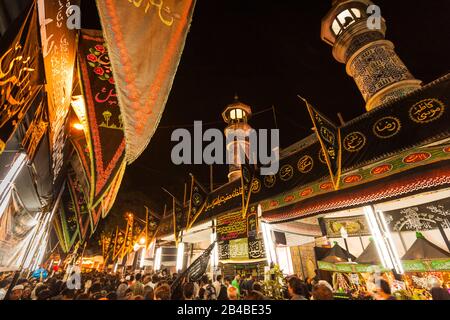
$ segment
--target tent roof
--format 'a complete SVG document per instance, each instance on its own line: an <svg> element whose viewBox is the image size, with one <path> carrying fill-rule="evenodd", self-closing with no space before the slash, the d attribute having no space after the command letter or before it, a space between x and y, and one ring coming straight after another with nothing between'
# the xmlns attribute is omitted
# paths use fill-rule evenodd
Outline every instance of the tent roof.
<svg viewBox="0 0 450 320"><path fill-rule="evenodd" d="M325 257L321 260L325 262L333 263L337 263L348 262L347 255L347 251L341 247L336 243L328 252ZM349 254L351 259L354 260L356 259L353 255Z"/></svg>
<svg viewBox="0 0 450 320"><path fill-rule="evenodd" d="M370 241L369 245L366 248L356 260L357 263L362 264L378 265L380 262L379 256L374 241Z"/></svg>
<svg viewBox="0 0 450 320"><path fill-rule="evenodd" d="M426 239L419 233L416 240L413 244L408 250L402 258L402 260L411 260L430 259L434 259L449 258L450 254L436 245Z"/></svg>

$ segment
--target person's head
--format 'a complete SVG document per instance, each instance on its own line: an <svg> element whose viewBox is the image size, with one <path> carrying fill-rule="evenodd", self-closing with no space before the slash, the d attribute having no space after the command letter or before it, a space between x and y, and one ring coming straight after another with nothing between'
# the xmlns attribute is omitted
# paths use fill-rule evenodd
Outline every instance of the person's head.
<svg viewBox="0 0 450 320"><path fill-rule="evenodd" d="M204 285L209 283L209 279L207 275L203 275L201 279L201 283Z"/></svg>
<svg viewBox="0 0 450 320"><path fill-rule="evenodd" d="M251 275L250 273L246 275L247 280L252 280L252 273Z"/></svg>
<svg viewBox="0 0 450 320"><path fill-rule="evenodd" d="M89 292L92 296L93 295L100 292L102 288L101 289L101 284L98 282L94 282L96 283L93 283L89 290Z"/></svg>
<svg viewBox="0 0 450 320"><path fill-rule="evenodd" d="M256 283L253 283L252 287L252 291L255 291L262 292L262 285L258 282L254 282Z"/></svg>
<svg viewBox="0 0 450 320"><path fill-rule="evenodd" d="M169 286L170 285L164 284L155 289L154 293L155 299L156 300L170 300L171 294L171 290Z"/></svg>
<svg viewBox="0 0 450 320"><path fill-rule="evenodd" d="M126 299L124 300L130 300L133 295L131 288L127 288L125 292L124 298Z"/></svg>
<svg viewBox="0 0 450 320"><path fill-rule="evenodd" d="M117 300L117 294L115 292L111 292L106 295L107 300Z"/></svg>
<svg viewBox="0 0 450 320"><path fill-rule="evenodd" d="M257 291L252 291L246 296L245 300L264 300L264 297L262 293Z"/></svg>
<svg viewBox="0 0 450 320"><path fill-rule="evenodd" d="M61 296L62 294L62 299L65 300L73 300L75 295L75 291L71 289L66 288L62 291Z"/></svg>
<svg viewBox="0 0 450 320"><path fill-rule="evenodd" d="M8 279L4 279L0 281L0 289L6 289L6 286L7 288L10 282Z"/></svg>
<svg viewBox="0 0 450 320"><path fill-rule="evenodd" d="M135 279L136 281L140 281L142 277L142 276L139 272L137 275L136 273Z"/></svg>
<svg viewBox="0 0 450 320"><path fill-rule="evenodd" d="M312 295L314 300L333 300L333 293L328 286L327 286L323 284L316 284L313 288Z"/></svg>
<svg viewBox="0 0 450 320"><path fill-rule="evenodd" d="M23 297L22 296L24 290L24 286L22 285L15 285L11 291L10 296L10 300L19 300Z"/></svg>
<svg viewBox="0 0 450 320"><path fill-rule="evenodd" d="M30 299L31 297L32 290L30 286L25 286L22 294L22 299Z"/></svg>
<svg viewBox="0 0 450 320"><path fill-rule="evenodd" d="M76 299L77 300L89 300L89 295L85 293L82 293L78 295Z"/></svg>
<svg viewBox="0 0 450 320"><path fill-rule="evenodd" d="M48 300L50 299L52 295L51 296L51 291L48 289L43 289L45 290L41 290L37 295L37 300Z"/></svg>
<svg viewBox="0 0 450 320"><path fill-rule="evenodd" d="M152 283L156 284L159 280L159 276L158 278L157 274L153 274L152 277Z"/></svg>
<svg viewBox="0 0 450 320"><path fill-rule="evenodd" d="M450 295L448 291L448 290L445 289L440 287L433 287L431 290L432 299L435 300L450 300Z"/></svg>
<svg viewBox="0 0 450 320"><path fill-rule="evenodd" d="M236 288L234 287L229 287L227 290L228 299L231 300L238 300L238 293Z"/></svg>
<svg viewBox="0 0 450 320"><path fill-rule="evenodd" d="M235 280L239 281L241 278L242 277L238 274L235 275Z"/></svg>
<svg viewBox="0 0 450 320"><path fill-rule="evenodd" d="M194 283L190 282L188 282L183 285L183 296L185 300L193 300L194 296L195 288Z"/></svg>
<svg viewBox="0 0 450 320"><path fill-rule="evenodd" d="M221 282L222 282L222 278L223 279L222 275L218 275L216 278L216 281Z"/></svg>
<svg viewBox="0 0 450 320"><path fill-rule="evenodd" d="M292 297L296 295L300 295L305 296L304 287L302 282L299 278L295 277L291 277L288 281L288 291L290 296Z"/></svg>
<svg viewBox="0 0 450 320"><path fill-rule="evenodd" d="M154 291L152 287L150 286L145 286L144 289L144 300L154 300Z"/></svg>
<svg viewBox="0 0 450 320"><path fill-rule="evenodd" d="M230 286L232 281L232 279L228 276L227 275L224 279L225 284L228 286Z"/></svg>

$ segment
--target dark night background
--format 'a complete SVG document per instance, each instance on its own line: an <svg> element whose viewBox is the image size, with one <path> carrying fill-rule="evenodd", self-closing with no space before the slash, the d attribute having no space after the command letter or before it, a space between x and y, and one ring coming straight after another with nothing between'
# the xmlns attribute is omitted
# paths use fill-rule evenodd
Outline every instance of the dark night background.
<svg viewBox="0 0 450 320"><path fill-rule="evenodd" d="M182 199L184 183L189 181L190 171L207 187L209 183L209 166L176 166L171 163L170 154L174 143L170 142L171 133L175 128L192 126L195 119L215 124L203 127L224 129L221 113L226 105L232 102L235 93L256 112L275 106L282 147L286 147L310 134L311 122L303 104L297 100L297 93L303 96L338 124L337 113L341 112L345 120L349 120L365 112L364 101L352 79L346 74L344 66L333 59L330 46L320 40L321 19L331 7L331 0L292 1L280 0L197 0L191 28L168 102L159 127L146 151L128 168L116 204L105 223L109 226L120 220L125 210L137 211L142 216L144 203L160 213L166 201L170 208L171 199L160 189L163 185ZM450 27L448 21L450 10L450 0L413 1L405 0L376 0L388 25L387 38L396 44L396 51L415 76L427 83L449 72ZM101 29L94 0L82 0L82 28ZM252 118L250 124L255 128L275 128L273 112L265 112ZM226 182L227 166L215 166L214 171L215 187ZM28 0L0 0L0 5L14 7Z"/></svg>
<svg viewBox="0 0 450 320"><path fill-rule="evenodd" d="M304 105L298 101L297 94L301 94L338 124L337 112L341 112L345 120L349 120L365 112L365 103L354 82L345 72L345 65L339 63L332 58L331 47L320 40L321 19L331 7L331 0L312 1L210 0L198 0L191 27L181 61L161 123L146 151L129 167L112 215L121 215L128 202L134 202L134 192L142 193L155 209L161 210L166 202L170 208L171 199L160 189L163 185L182 199L184 183L189 181L189 172L193 173L205 186L209 185L209 166L174 166L169 156L174 145L170 140L171 133L177 127L189 128L195 120L217 123L206 127L224 128L221 113L226 105L232 102L235 93L256 112L275 106L282 147L286 147L310 134L311 122ZM450 4L449 0L413 1L399 1L377 0L388 27L387 38L395 43L398 54L416 77L428 83L448 72L450 66L448 57L450 29L448 19ZM83 1L83 28L99 28L94 1ZM251 119L250 124L255 128L275 128L273 112L265 112ZM215 187L226 182L227 165L214 167Z"/></svg>

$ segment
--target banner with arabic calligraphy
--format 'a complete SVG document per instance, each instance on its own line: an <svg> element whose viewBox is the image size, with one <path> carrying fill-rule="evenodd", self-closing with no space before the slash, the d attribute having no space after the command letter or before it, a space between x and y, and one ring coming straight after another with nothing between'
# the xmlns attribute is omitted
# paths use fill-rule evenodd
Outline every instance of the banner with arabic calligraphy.
<svg viewBox="0 0 450 320"><path fill-rule="evenodd" d="M200 183L196 180L194 176L191 176L191 186L189 206L188 214L187 219L187 229L189 229L195 222L199 216L203 213L208 195L208 193Z"/></svg>
<svg viewBox="0 0 450 320"><path fill-rule="evenodd" d="M248 260L264 258L264 248L261 240L257 236L257 224L256 207L250 208L248 216L243 218L241 211L239 211L221 216L217 218L217 224L216 228L218 245L219 257L219 261L232 260Z"/></svg>
<svg viewBox="0 0 450 320"><path fill-rule="evenodd" d="M180 239L181 233L182 230L185 225L186 227L186 215L184 214L184 210L181 204L174 198L173 199L173 210L172 214L173 220L173 231L176 243L178 243Z"/></svg>
<svg viewBox="0 0 450 320"><path fill-rule="evenodd" d="M70 191L66 190L63 194L61 200L61 204L59 212L59 217L60 223L58 223L61 229L61 233L64 244L65 252L69 252L76 240L79 234L79 222L78 218L77 213L73 204L71 196Z"/></svg>
<svg viewBox="0 0 450 320"><path fill-rule="evenodd" d="M78 218L78 222L80 233L80 240L82 243L86 239L91 221L90 213L88 208L86 196L84 190L83 192L84 187L82 182L78 178L73 170L69 170L68 174L67 185L66 189L70 195L69 201L65 202L66 208L66 212L74 211Z"/></svg>
<svg viewBox="0 0 450 320"><path fill-rule="evenodd" d="M450 105L450 73L442 78L416 91L402 99L375 109L351 121L341 128L342 140L342 167L347 170L361 166L387 156L393 155L405 150L446 138L450 136ZM422 155L422 160L426 157L426 155Z"/></svg>
<svg viewBox="0 0 450 320"><path fill-rule="evenodd" d="M80 74L86 105L86 117L89 128L87 133L89 145L92 153L90 157L92 163L91 168L91 186L90 205L95 208L102 198L120 169L124 161L125 151L125 141L123 129L123 121L116 93L115 82L107 49L101 31L93 30L82 30L79 46L79 56Z"/></svg>
<svg viewBox="0 0 450 320"><path fill-rule="evenodd" d="M43 74L39 42L37 12L35 3L33 3L28 11L23 14L16 23L17 27L10 30L2 39L2 43L0 47L0 154L4 149L6 144L13 134L37 96L42 87L43 81L42 76Z"/></svg>
<svg viewBox="0 0 450 320"><path fill-rule="evenodd" d="M109 48L112 67L114 71L118 97L122 113L126 139L126 159L128 163L133 162L146 148L158 125L167 100L183 49L195 5L195 0L135 0L131 1L115 0L96 1L103 29Z"/></svg>
<svg viewBox="0 0 450 320"><path fill-rule="evenodd" d="M241 192L242 198L242 215L244 219L247 215L247 211L251 196L252 192L252 184L253 184L256 173L256 171L254 165L249 164L246 158L244 163L241 166L241 180L242 194Z"/></svg>
<svg viewBox="0 0 450 320"><path fill-rule="evenodd" d="M46 78L46 89L48 96L48 106L50 125L50 136L52 155L52 169L54 177L54 182L59 178L64 162L64 147L66 138L65 125L68 112L70 107L73 83L73 78L76 53L76 40L77 30L69 28L67 23L73 13L71 6L80 4L80 0L37 0L39 15L39 19L40 31Z"/></svg>
<svg viewBox="0 0 450 320"><path fill-rule="evenodd" d="M305 100L311 118L315 128L316 134L323 151L323 155L329 168L330 176L336 190L339 188L341 169L341 144L340 129L319 112Z"/></svg>
<svg viewBox="0 0 450 320"><path fill-rule="evenodd" d="M443 199L436 201L416 206L384 212L385 217L389 227L393 231L424 231L437 229L439 224L441 225L443 229L450 229L450 199Z"/></svg>

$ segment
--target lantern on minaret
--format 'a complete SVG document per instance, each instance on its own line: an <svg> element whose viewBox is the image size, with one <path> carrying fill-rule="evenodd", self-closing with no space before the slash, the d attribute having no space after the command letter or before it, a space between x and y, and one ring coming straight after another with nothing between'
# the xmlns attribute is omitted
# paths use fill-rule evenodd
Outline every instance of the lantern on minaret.
<svg viewBox="0 0 450 320"><path fill-rule="evenodd" d="M227 158L229 162L229 171L228 176L229 182L241 178L241 164L244 163L245 159L243 159L244 153L249 159L249 153L250 145L249 138L252 127L247 123L252 114L251 107L239 101L239 97L235 96L234 102L226 106L226 107L222 114L223 119L228 125L224 131L227 142Z"/></svg>
<svg viewBox="0 0 450 320"><path fill-rule="evenodd" d="M386 24L379 11L378 7L368 0L333 0L332 8L322 21L321 39L327 43L333 46L333 55L336 60L346 64L347 73L354 79L366 102L367 112L390 101L397 99L421 87L421 81L414 78L408 69L395 52L393 43L385 39L386 29Z"/></svg>

